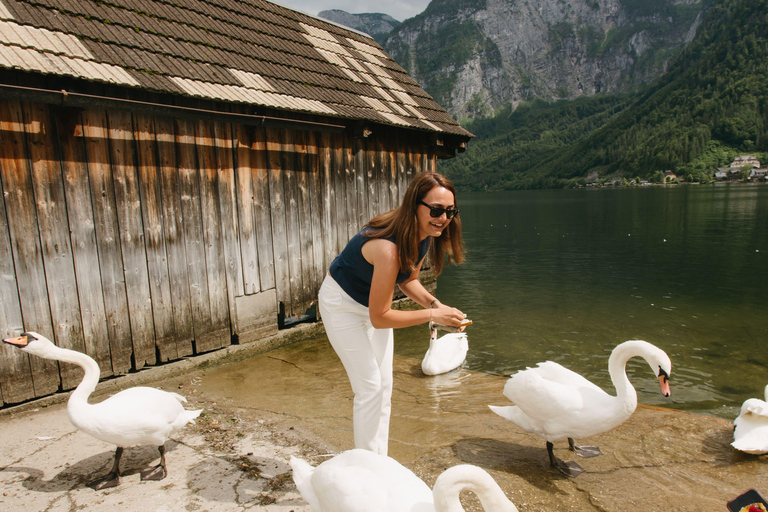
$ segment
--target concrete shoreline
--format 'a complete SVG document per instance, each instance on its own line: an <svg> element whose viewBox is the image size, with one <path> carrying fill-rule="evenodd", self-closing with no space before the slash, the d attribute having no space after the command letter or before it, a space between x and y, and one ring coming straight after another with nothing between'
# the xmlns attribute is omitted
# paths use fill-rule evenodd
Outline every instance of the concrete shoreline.
<svg viewBox="0 0 768 512"><path fill-rule="evenodd" d="M108 470L114 448L75 430L66 419L66 392L0 411L0 510L50 511L82 509L120 511L204 510L213 512L238 511L254 508L267 512L310 511L291 482L287 458L295 454L315 464L352 446L351 419L351 391L342 368L325 341L321 324L300 324L259 346L241 345L99 383L96 398L133 385L149 385L179 392L190 400L187 409L202 407L205 415L167 444L169 476L161 482L140 482L138 472L158 459L154 446L126 449L121 486L96 493L83 483ZM578 461L587 472L572 480L549 468L543 439L526 433L487 410L487 404L505 405L501 392L505 378L460 370L442 376L424 377L417 361L396 357L390 454L431 485L443 469L461 463L475 464L488 470L522 512L550 510L593 511L726 511L726 503L751 487L768 493L767 458L743 454L731 448L732 422L722 419L641 405L626 423L608 433L590 438L587 443L600 445L604 456ZM466 510L483 510L471 495L463 498ZM560 458L572 458L564 443L555 449Z"/></svg>

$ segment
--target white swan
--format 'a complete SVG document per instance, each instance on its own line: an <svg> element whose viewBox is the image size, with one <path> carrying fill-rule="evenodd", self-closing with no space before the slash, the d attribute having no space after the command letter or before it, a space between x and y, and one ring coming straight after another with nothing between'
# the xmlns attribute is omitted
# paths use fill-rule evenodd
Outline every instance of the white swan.
<svg viewBox="0 0 768 512"><path fill-rule="evenodd" d="M309 504L312 512L459 512L464 510L459 501L459 493L468 489L476 494L487 512L518 512L516 508L489 474L477 466L460 465L449 468L437 478L433 491L412 472L390 457L361 449L354 449L342 453L324 462L315 468L302 459L291 457L290 461L293 471L293 478L301 495Z"/></svg>
<svg viewBox="0 0 768 512"><path fill-rule="evenodd" d="M448 372L460 366L465 359L468 351L468 339L465 332L449 333L444 335L438 339L436 329L431 329L430 345L422 361L422 371L427 375L433 376Z"/></svg>
<svg viewBox="0 0 768 512"><path fill-rule="evenodd" d="M180 404L187 401L181 395L148 387L135 387L124 390L97 404L89 404L88 399L99 381L100 371L96 362L86 354L58 347L45 337L35 332L25 332L21 336L2 340L28 353L44 358L73 363L84 369L84 377L68 399L67 410L69 419L75 427L100 440L117 445L113 467L107 475L86 485L98 490L119 485L119 463L124 447L147 444L158 446L161 458L159 465L141 471L141 480L161 480L167 475L164 444L171 435L198 417L202 410L188 411Z"/></svg>
<svg viewBox="0 0 768 512"><path fill-rule="evenodd" d="M569 476L577 476L584 470L573 461L567 463L556 459L553 453L553 442L568 438L570 450L584 457L590 457L602 454L598 447L576 446L573 438L587 437L605 432L618 426L629 418L637 407L637 395L626 374L626 364L629 359L636 356L643 357L658 376L664 396L670 396L669 379L671 372L671 362L666 353L648 342L640 340L629 340L614 348L609 359L609 372L618 396L612 396L580 375L552 361L540 363L535 367L518 372L509 379L504 388L504 395L517 405L504 407L488 406L498 415L513 422L526 431L537 434L546 440L551 465Z"/></svg>
<svg viewBox="0 0 768 512"><path fill-rule="evenodd" d="M752 454L761 454L768 453L768 386L766 386L764 393L765 401L755 398L747 399L743 404L741 408L740 414L734 421L734 440L731 444L733 447L741 451Z"/></svg>

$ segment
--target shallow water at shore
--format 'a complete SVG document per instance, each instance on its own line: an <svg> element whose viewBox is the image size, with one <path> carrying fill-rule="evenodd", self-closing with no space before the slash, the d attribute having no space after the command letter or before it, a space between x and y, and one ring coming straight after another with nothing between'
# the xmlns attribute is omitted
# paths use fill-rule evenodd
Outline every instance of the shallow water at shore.
<svg viewBox="0 0 768 512"><path fill-rule="evenodd" d="M578 460L587 472L572 480L549 468L544 440L493 414L486 405L509 405L502 393L505 377L461 368L435 378L422 375L419 358L396 355L394 369L395 380L389 454L411 469L431 486L444 468L461 463L474 464L488 470L521 510L628 511L642 510L648 512L724 510L726 502L750 487L768 489L768 473L764 469L764 458L744 455L731 448L732 423L718 418L640 405L628 421L610 432L592 437L585 442L601 446L604 456ZM308 443L320 441L330 453L352 448L352 394L346 375L323 334L311 339L231 363L205 369L196 376L193 388L197 398L227 409L253 412L250 416L267 413L282 427L306 436ZM630 377L635 385L659 385L653 375L645 369ZM560 458L573 459L565 442L557 443L555 451ZM466 510L483 510L470 504Z"/></svg>

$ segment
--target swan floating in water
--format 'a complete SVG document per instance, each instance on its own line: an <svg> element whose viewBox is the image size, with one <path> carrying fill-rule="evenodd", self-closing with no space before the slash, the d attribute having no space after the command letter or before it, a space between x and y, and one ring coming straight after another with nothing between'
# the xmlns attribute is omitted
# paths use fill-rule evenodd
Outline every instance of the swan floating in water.
<svg viewBox="0 0 768 512"><path fill-rule="evenodd" d="M761 454L768 453L768 386L766 386L764 393L765 401L755 398L747 399L743 404L739 415L734 421L734 440L731 444L733 447L741 451L752 454Z"/></svg>
<svg viewBox="0 0 768 512"><path fill-rule="evenodd" d="M119 462L124 448L129 446L151 444L158 447L160 454L160 462L157 466L141 470L141 480L162 480L167 474L164 444L174 433L199 416L202 410L188 411L180 404L187 400L178 394L148 387L133 387L122 391L96 404L88 404L88 398L98 384L100 373L98 365L92 358L83 353L58 347L47 338L35 332L26 332L18 337L6 339L2 341L19 348L24 352L44 358L76 364L84 369L84 377L68 400L67 409L69 420L77 428L101 441L117 445L112 469L108 474L87 484L97 490L117 486L119 482Z"/></svg>
<svg viewBox="0 0 768 512"><path fill-rule="evenodd" d="M468 339L466 333L462 332L456 332L462 330L474 322L465 318L458 328L445 326L430 322L430 345L422 361L422 371L427 375L433 376L446 373L458 367L464 362L468 349ZM437 336L438 329L448 331L448 333L439 338Z"/></svg>
<svg viewBox="0 0 768 512"><path fill-rule="evenodd" d="M466 333L462 332L452 333L448 333L437 339L437 331L433 329L431 332L429 347L422 361L422 370L424 374L432 376L446 373L458 367L464 362L468 349L468 339Z"/></svg>
<svg viewBox="0 0 768 512"><path fill-rule="evenodd" d="M446 470L437 478L433 491L412 472L390 457L361 449L354 449L341 453L314 468L302 459L291 457L290 461L293 471L293 478L301 495L309 504L312 512L458 512L464 510L459 501L459 494L466 489L477 494L486 512L518 512L518 510L488 473L479 467L471 465L457 465Z"/></svg>
<svg viewBox="0 0 768 512"><path fill-rule="evenodd" d="M576 446L574 439L599 434L615 428L629 418L637 407L637 394L626 374L626 363L631 357L639 356L645 359L659 379L663 396L670 396L669 379L671 372L671 362L666 353L648 342L640 340L631 340L620 344L613 350L609 359L609 372L618 396L610 395L580 375L552 361L539 363L536 368L530 368L517 372L506 382L503 393L516 405L500 407L489 405L491 410L500 416L513 422L527 432L538 434L545 439L551 465L570 477L578 476L583 470L577 463L558 460L553 453L553 443L567 438L572 451L584 457L602 455L597 446Z"/></svg>

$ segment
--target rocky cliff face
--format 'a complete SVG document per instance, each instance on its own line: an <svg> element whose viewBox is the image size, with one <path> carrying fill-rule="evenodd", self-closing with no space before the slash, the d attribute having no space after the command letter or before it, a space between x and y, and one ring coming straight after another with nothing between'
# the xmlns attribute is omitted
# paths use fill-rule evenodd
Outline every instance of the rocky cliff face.
<svg viewBox="0 0 768 512"><path fill-rule="evenodd" d="M386 14L380 13L368 13L354 14L341 10L333 9L319 12L317 16L333 22L368 34L381 43L382 39L401 23L398 20Z"/></svg>
<svg viewBox="0 0 768 512"><path fill-rule="evenodd" d="M538 97L549 100L572 99L581 95L625 92L655 79L665 71L668 64L692 38L710 1L678 0L433 0L423 13L402 23L383 40L383 46L443 106L457 119L490 116L498 107Z"/></svg>

